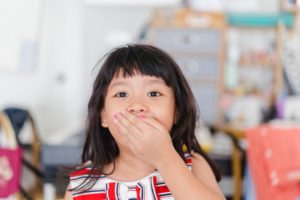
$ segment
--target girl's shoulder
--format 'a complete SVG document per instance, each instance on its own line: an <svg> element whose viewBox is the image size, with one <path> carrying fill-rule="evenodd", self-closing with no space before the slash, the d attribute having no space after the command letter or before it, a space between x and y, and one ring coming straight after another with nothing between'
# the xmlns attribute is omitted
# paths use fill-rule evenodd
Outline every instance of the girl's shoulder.
<svg viewBox="0 0 300 200"><path fill-rule="evenodd" d="M190 159L195 162L206 162L207 164L207 162L204 157L200 154L196 152L192 152L192 154L190 154Z"/></svg>
<svg viewBox="0 0 300 200"><path fill-rule="evenodd" d="M193 162L193 165L197 166L201 165L199 166L209 166L209 163L205 157L199 153L195 152L191 152L193 153L191 154L190 155L191 162Z"/></svg>
<svg viewBox="0 0 300 200"><path fill-rule="evenodd" d="M191 161L193 164L192 173L197 176L203 176L203 174L211 175L215 176L213 174L213 172L207 160L200 154L196 152L193 152L191 156Z"/></svg>
<svg viewBox="0 0 300 200"><path fill-rule="evenodd" d="M208 166L208 162L207 161L201 154L194 151L190 152L192 153L186 152L184 154L185 162L189 169L192 169L192 165L194 169L195 167L196 169L200 167L201 169L204 166Z"/></svg>
<svg viewBox="0 0 300 200"><path fill-rule="evenodd" d="M193 175L199 180L204 183L206 183L206 185L214 190L222 196L224 196L223 195L218 185L216 176L215 175L212 168L211 167L208 162L203 155L200 154L195 152L195 153L192 154L193 167L192 170Z"/></svg>

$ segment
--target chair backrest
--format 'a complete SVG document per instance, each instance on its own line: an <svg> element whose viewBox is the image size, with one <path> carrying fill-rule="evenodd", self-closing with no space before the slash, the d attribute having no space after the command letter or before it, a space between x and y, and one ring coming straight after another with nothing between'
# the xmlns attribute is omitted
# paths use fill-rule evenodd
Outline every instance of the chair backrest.
<svg viewBox="0 0 300 200"><path fill-rule="evenodd" d="M7 115L9 119L14 130L15 135L18 143L22 146L27 145L31 145L37 142L39 142L39 137L37 133L36 128L33 117L32 117L30 112L26 109L21 108L17 107L7 107L9 108L5 108L3 112ZM22 140L24 136L23 137L24 128L29 121L30 127L31 125L30 135L31 141L24 141Z"/></svg>

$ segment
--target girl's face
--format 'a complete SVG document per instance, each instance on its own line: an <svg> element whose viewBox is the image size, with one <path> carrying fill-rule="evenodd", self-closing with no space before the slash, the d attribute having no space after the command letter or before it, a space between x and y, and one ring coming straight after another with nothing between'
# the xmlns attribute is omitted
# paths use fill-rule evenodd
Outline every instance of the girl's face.
<svg viewBox="0 0 300 200"><path fill-rule="evenodd" d="M108 128L119 145L123 143L122 138L114 122L114 115L119 112L126 111L130 112L139 117L148 117L153 118L165 126L168 131L170 131L175 121L175 102L173 90L172 88L166 85L163 79L152 76L143 75L136 73L130 77L123 77L123 72L121 71L118 76L115 76L108 87L103 110L101 112L102 126Z"/></svg>

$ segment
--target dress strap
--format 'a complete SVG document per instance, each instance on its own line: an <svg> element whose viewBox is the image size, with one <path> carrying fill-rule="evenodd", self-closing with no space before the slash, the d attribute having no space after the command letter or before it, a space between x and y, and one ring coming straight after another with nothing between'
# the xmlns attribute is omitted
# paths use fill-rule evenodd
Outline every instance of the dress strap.
<svg viewBox="0 0 300 200"><path fill-rule="evenodd" d="M192 155L190 153L186 153L184 154L185 158L185 162L187 166L189 169L190 170L192 170Z"/></svg>

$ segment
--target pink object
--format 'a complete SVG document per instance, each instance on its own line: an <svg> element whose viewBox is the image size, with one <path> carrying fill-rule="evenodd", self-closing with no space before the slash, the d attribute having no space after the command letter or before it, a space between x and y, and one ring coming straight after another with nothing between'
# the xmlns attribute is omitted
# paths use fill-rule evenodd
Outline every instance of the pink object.
<svg viewBox="0 0 300 200"><path fill-rule="evenodd" d="M296 200L300 199L300 128L282 127L273 127L270 125L262 125L262 126L248 130L246 134L248 144L247 149L247 156L249 163L251 174L252 174L255 187L256 195L257 200Z"/></svg>
<svg viewBox="0 0 300 200"><path fill-rule="evenodd" d="M0 147L0 198L4 198L17 192L19 188L20 177L21 161L21 150L20 148L14 149L8 149Z"/></svg>

